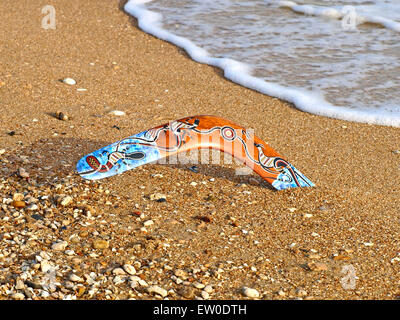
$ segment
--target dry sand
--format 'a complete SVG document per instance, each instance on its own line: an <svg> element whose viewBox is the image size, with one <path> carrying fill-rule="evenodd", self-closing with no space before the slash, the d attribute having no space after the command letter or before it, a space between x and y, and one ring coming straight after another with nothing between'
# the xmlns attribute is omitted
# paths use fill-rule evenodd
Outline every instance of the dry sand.
<svg viewBox="0 0 400 320"><path fill-rule="evenodd" d="M239 86L223 78L220 70L193 62L179 48L148 35L138 29L134 20L121 10L123 2L103 0L77 1L50 1L56 10L56 30L41 29L42 8L49 1L3 0L0 7L0 149L6 149L0 160L0 195L3 200L0 214L0 298L33 299L87 298L102 299L127 298L147 299L161 296L150 291L146 285L157 285L167 290L169 299L193 298L202 295L202 285L212 285L210 299L243 299L242 286L257 289L261 299L397 299L400 294L400 236L400 202L399 198L400 158L400 130L396 128L353 123L315 116L296 110L292 105ZM196 114L211 114L225 117L252 129L315 183L317 187L276 192L267 187L255 176L234 176L235 165L198 165L199 173L190 172L187 166L149 165L92 185L73 175L75 163L84 155L102 146L170 120ZM58 267L57 288L46 293L31 284L44 276L37 255L41 252L50 264ZM10 200L16 192L24 193L24 202L37 202L37 208L15 210ZM113 270L126 263L135 266L139 279ZM52 244L60 239L68 242L67 252L52 249ZM11 174L24 167L31 176L30 182ZM167 196L167 202L150 201L149 195L161 192ZM108 249L92 248L96 239L107 240ZM71 118L62 122L51 115L60 110ZM72 195L73 202L63 207L57 198ZM58 81L66 77L74 78L78 83L72 87ZM119 117L107 115L108 110L125 110L126 116ZM91 272L95 273L97 288L86 278ZM153 220L154 224L141 230L146 220ZM71 272L84 280L69 279Z"/></svg>

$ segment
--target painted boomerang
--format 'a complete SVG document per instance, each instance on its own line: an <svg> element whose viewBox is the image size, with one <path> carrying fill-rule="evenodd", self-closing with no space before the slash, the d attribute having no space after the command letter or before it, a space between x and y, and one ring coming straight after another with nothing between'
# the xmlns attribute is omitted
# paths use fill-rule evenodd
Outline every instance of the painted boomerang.
<svg viewBox="0 0 400 320"><path fill-rule="evenodd" d="M180 119L145 131L117 142L93 152L79 160L77 164L77 171L84 179L100 179L112 176L151 162L180 153L198 149L216 149L230 154L252 169L275 188L279 190L296 187L303 187L314 186L314 184L262 140L251 134L244 128L228 120L218 117L206 115L200 115Z"/></svg>

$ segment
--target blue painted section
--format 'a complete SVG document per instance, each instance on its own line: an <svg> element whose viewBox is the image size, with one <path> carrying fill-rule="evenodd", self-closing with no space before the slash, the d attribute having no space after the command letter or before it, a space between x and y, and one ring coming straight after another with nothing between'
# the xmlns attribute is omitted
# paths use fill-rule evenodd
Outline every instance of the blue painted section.
<svg viewBox="0 0 400 320"><path fill-rule="evenodd" d="M93 180L101 179L125 172L137 167L160 159L160 153L155 143L152 144L155 146L147 146L138 144L134 144L144 142L136 138L142 138L149 139L146 135L147 131L143 132L109 145L91 153L79 160L76 167L77 171L83 178ZM113 162L112 166L108 171L100 172L100 170L95 171L88 163L87 159L91 156L95 157L100 162L99 169L103 166L107 166L107 163ZM142 154L145 158L138 158Z"/></svg>

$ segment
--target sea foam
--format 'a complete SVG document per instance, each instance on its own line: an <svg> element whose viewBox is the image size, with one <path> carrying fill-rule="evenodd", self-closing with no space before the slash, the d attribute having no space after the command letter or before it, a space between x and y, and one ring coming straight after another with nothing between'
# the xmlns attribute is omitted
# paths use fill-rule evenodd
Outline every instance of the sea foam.
<svg viewBox="0 0 400 320"><path fill-rule="evenodd" d="M303 111L318 115L345 120L400 127L400 110L391 110L390 108L374 109L361 107L351 108L331 104L324 99L321 93L308 90L296 87L290 87L273 82L266 81L259 77L252 75L252 69L249 65L230 58L213 56L206 50L197 45L192 41L187 38L177 35L163 28L162 20L163 18L162 14L149 10L144 4L150 2L149 0L129 0L125 6L125 11L137 18L139 28L148 33L158 38L172 43L185 50L192 59L200 63L211 65L222 69L226 78L236 83L267 95L276 97L292 103L299 109ZM297 3L289 1L281 1L278 5L289 7L293 10L298 11L310 15L329 16L337 19L341 17L339 11L333 8L321 8L316 6L306 5L298 5ZM394 21L389 23L388 19L376 17L369 17L369 22L378 22L395 30L399 28ZM287 68L291 68L288 64Z"/></svg>

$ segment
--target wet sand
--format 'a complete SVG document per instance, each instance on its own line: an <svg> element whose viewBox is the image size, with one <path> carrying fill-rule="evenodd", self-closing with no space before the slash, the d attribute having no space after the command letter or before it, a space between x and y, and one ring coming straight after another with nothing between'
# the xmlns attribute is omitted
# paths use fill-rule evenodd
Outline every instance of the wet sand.
<svg viewBox="0 0 400 320"><path fill-rule="evenodd" d="M42 251L51 252L50 263L64 267L57 277L60 286L48 296L24 283L35 299L58 299L70 295L80 299L161 298L149 290L149 286L157 285L167 290L169 300L201 297L203 285L212 285L209 299L247 299L242 292L243 285L256 289L261 299L397 299L400 295L399 179L400 169L400 130L395 128L348 122L311 115L297 110L292 105L239 86L223 78L220 70L193 62L178 48L144 33L136 27L136 21L122 11L123 1L51 1L56 10L56 30L41 29L42 8L48 2L16 1L3 0L1 7L0 36L0 149L3 149L0 192L3 201L0 218L0 297L30 298L25 289L16 289L17 280L21 277L23 261L28 261L34 278L43 276L35 256ZM97 183L88 183L73 174L76 162L84 155L110 143L171 120L195 114L210 114L224 117L249 128L267 142L316 184L316 188L298 189L276 192L267 187L256 175L235 176L236 164L198 165L198 174L188 170L189 165L148 165ZM113 282L117 272L112 270L127 263L136 266L136 276L146 282L133 287L129 274L121 275L123 283ZM72 271L83 279L92 271L106 279L92 295L89 282L67 280ZM17 209L8 201L16 193L22 193L28 205L30 196L36 199L37 210ZM52 249L52 243L61 240L67 241L71 255ZM109 242L109 247L97 249L92 243L97 237ZM30 173L29 181L14 175L20 166ZM150 196L157 193L165 194L167 202L150 201ZM68 194L74 199L64 208L57 199ZM52 115L59 110L71 118L63 122ZM66 77L74 78L78 84L70 86L58 81ZM121 117L109 115L109 110L122 110L127 114ZM25 232L41 234L32 241ZM31 219L32 214L42 215L43 219ZM142 229L148 219L155 223ZM42 197L46 193L53 202Z"/></svg>

